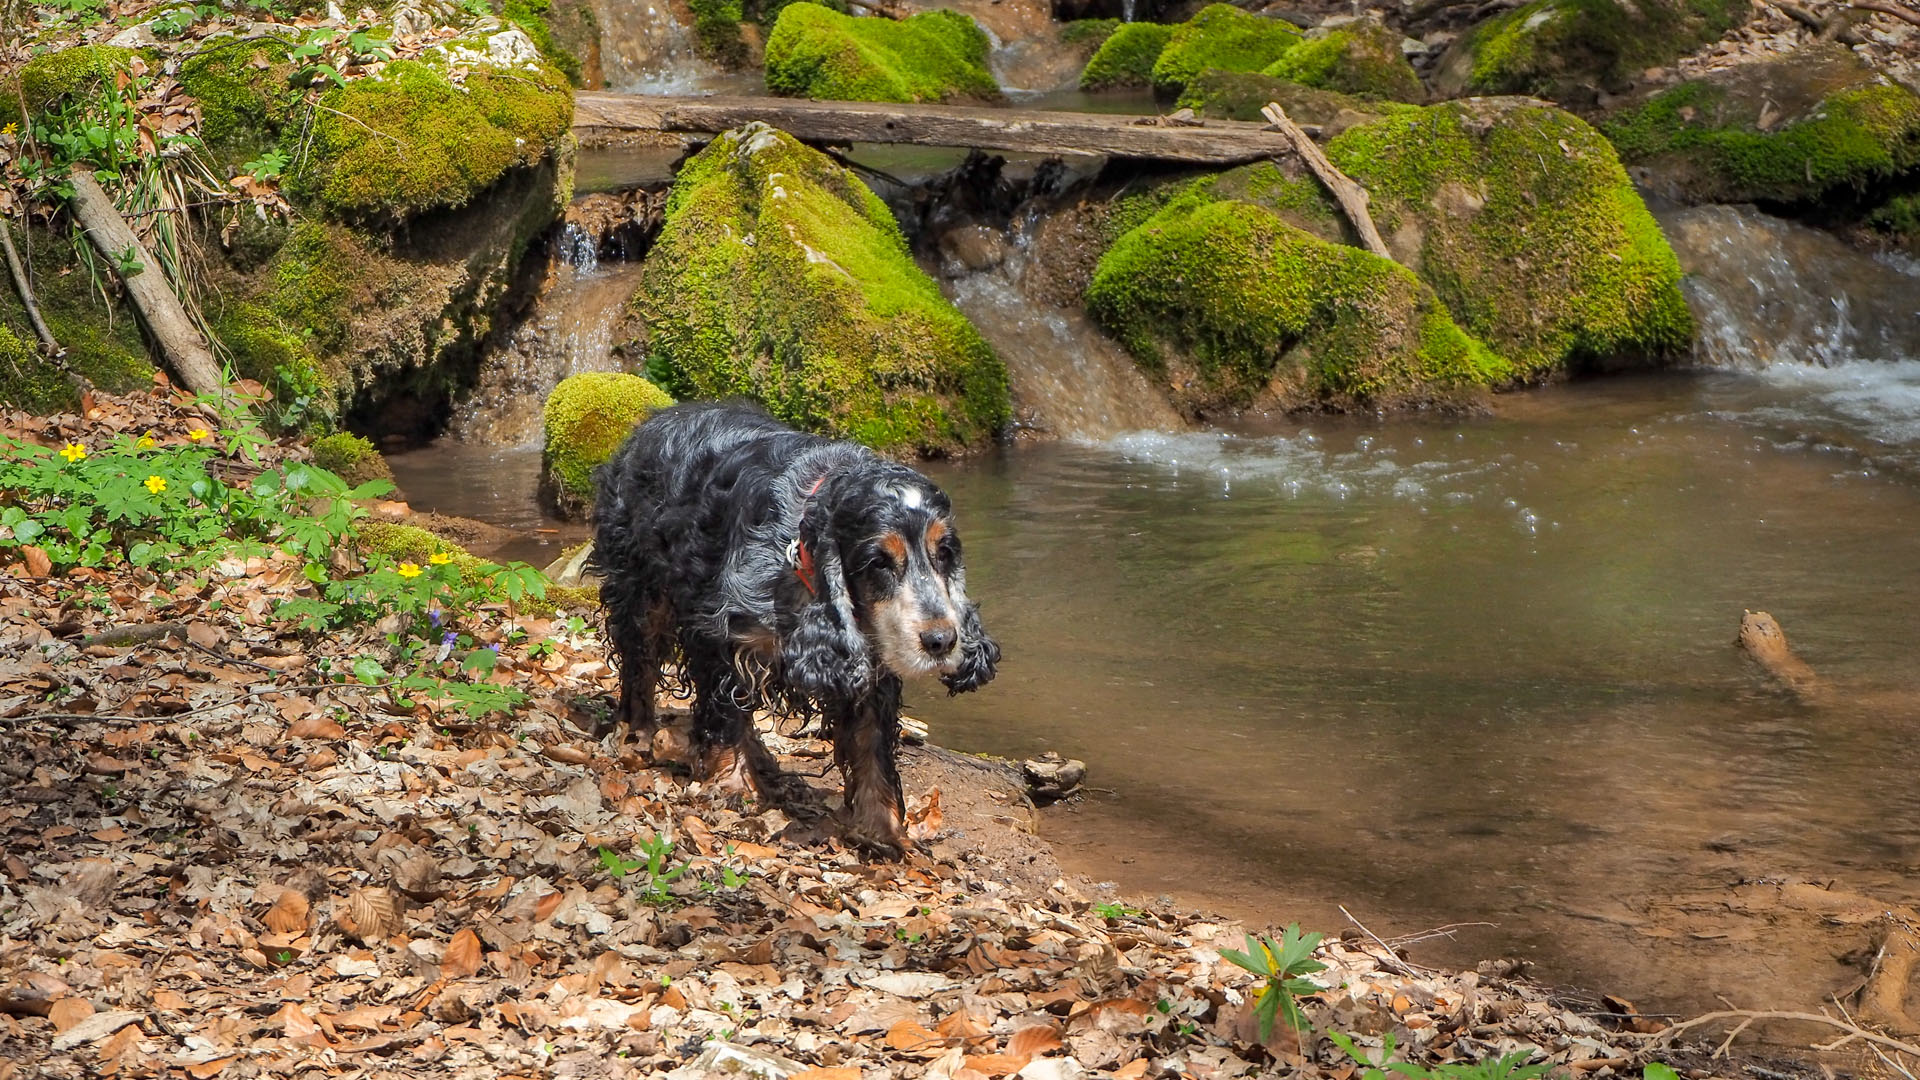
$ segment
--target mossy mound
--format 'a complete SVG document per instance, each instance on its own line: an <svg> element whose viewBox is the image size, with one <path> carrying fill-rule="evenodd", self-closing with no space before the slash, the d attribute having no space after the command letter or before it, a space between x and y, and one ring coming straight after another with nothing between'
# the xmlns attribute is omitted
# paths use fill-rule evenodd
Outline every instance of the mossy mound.
<svg viewBox="0 0 1920 1080"><path fill-rule="evenodd" d="M617 450L636 425L653 411L673 404L673 398L649 380L633 374L593 372L573 375L561 381L547 397L543 417L543 480L556 506L569 516L583 511L593 495L592 471Z"/></svg>
<svg viewBox="0 0 1920 1080"><path fill-rule="evenodd" d="M687 0L694 15L695 44L700 55L730 68L740 67L747 59L748 49L740 26L745 16L741 0Z"/></svg>
<svg viewBox="0 0 1920 1080"><path fill-rule="evenodd" d="M1120 237L1101 259L1086 293L1087 309L1146 369L1164 380L1178 405L1190 412L1249 406L1387 407L1453 399L1508 378L1509 365L1457 326L1431 290L1404 267L1355 248L1329 242L1293 226L1265 207L1223 195L1216 184L1204 179L1187 188L1145 221Z"/></svg>
<svg viewBox="0 0 1920 1080"><path fill-rule="evenodd" d="M66 374L70 370L95 386L112 392L126 392L150 385L154 374L139 327L131 313L110 308L93 290L89 276L79 268L70 239L36 228L24 235L16 228L14 238L22 258L30 263L42 316L55 338L66 351L59 366L43 360L35 348L37 344L25 309L11 285L0 285L0 322L19 344L20 353L7 346L6 358L14 363L0 362L0 402L42 415L71 409L79 404L79 393Z"/></svg>
<svg viewBox="0 0 1920 1080"><path fill-rule="evenodd" d="M37 115L63 97L98 85L127 68L135 54L131 50L107 45L78 45L42 53L30 59L11 76L0 76L0 127L10 124L21 125L27 117L22 115L20 107L23 102L29 116Z"/></svg>
<svg viewBox="0 0 1920 1080"><path fill-rule="evenodd" d="M766 86L772 93L818 99L907 102L944 101L960 98L998 99L1001 93L986 65L989 42L983 31L967 16L944 10L925 12L901 21L845 15L816 3L789 3L780 13L766 44Z"/></svg>
<svg viewBox="0 0 1920 1080"><path fill-rule="evenodd" d="M1083 69L1079 82L1081 90L1097 90L1151 86L1155 63L1173 35L1175 27L1152 23L1127 23L1118 27L1100 45Z"/></svg>
<svg viewBox="0 0 1920 1080"><path fill-rule="evenodd" d="M296 119L287 85L295 66L286 58L292 41L272 39L216 44L187 58L181 65L178 80L201 109L201 136L218 163L233 168L276 146L282 127Z"/></svg>
<svg viewBox="0 0 1920 1080"><path fill-rule="evenodd" d="M447 64L474 63L457 87L441 64L412 60L390 62L379 77L358 80L325 92L315 115L313 145L294 187L337 216L362 219L398 220L430 210L463 206L515 167L530 166L553 154L570 130L573 97L565 77L529 57L523 63L494 66L475 59L500 53L511 59L516 38L530 52L533 46L519 30L506 30L481 42L447 48Z"/></svg>
<svg viewBox="0 0 1920 1080"><path fill-rule="evenodd" d="M1177 107L1191 108L1200 116L1263 123L1262 108L1270 102L1278 102L1294 122L1320 126L1325 137L1394 112L1415 107L1398 103L1368 100L1344 93L1308 87L1294 81L1260 73L1208 71L1189 82L1177 101Z"/></svg>
<svg viewBox="0 0 1920 1080"><path fill-rule="evenodd" d="M647 321L652 352L649 367L676 396L713 398L742 395L758 399L775 415L802 428L855 439L882 451L938 453L979 445L1005 424L1009 414L1007 375L1001 360L914 261L887 206L849 171L783 133L754 123L721 136L683 167L669 198L665 224L648 259L636 305Z"/></svg>
<svg viewBox="0 0 1920 1080"><path fill-rule="evenodd" d="M1426 100L1426 91L1401 48L1402 36L1376 18L1366 17L1329 29L1312 33L1263 70L1265 74L1307 86L1366 98L1420 104Z"/></svg>
<svg viewBox="0 0 1920 1080"><path fill-rule="evenodd" d="M1436 95L1450 97L1466 93L1533 94L1567 105L1591 105L1598 90L1617 90L1646 67L1665 64L1721 37L1747 19L1753 7L1747 0L1535 0L1484 22L1456 42L1443 58L1435 77Z"/></svg>
<svg viewBox="0 0 1920 1080"><path fill-rule="evenodd" d="M586 66L571 44L593 39L598 33L597 20L590 6L570 5L556 11L551 0L502 0L500 7L501 19L523 31L533 43L542 58L565 77L572 86L581 87L588 84ZM560 26L555 25L556 20L564 20Z"/></svg>
<svg viewBox="0 0 1920 1080"><path fill-rule="evenodd" d="M310 447L313 464L341 477L351 485L358 485L376 479L392 480L393 474L389 465L370 441L360 436L345 432L336 432L314 440Z"/></svg>
<svg viewBox="0 0 1920 1080"><path fill-rule="evenodd" d="M1285 21L1252 15L1223 2L1207 6L1175 29L1155 62L1152 72L1153 85L1164 93L1177 93L1190 81L1204 71L1252 72L1264 70L1302 40L1300 31Z"/></svg>
<svg viewBox="0 0 1920 1080"><path fill-rule="evenodd" d="M1521 377L1542 375L1570 363L1611 362L1662 356L1687 346L1693 325L1679 287L1680 271L1676 258L1607 141L1588 124L1561 110L1513 99L1475 99L1404 111L1338 135L1326 148L1331 160L1370 191L1374 218L1397 258L1430 283L1463 325L1508 359Z"/></svg>
<svg viewBox="0 0 1920 1080"><path fill-rule="evenodd" d="M1606 130L1625 159L1644 166L1664 193L1692 202L1768 201L1780 203L1809 201L1834 188L1859 187L1920 165L1920 95L1872 70L1849 50L1837 44L1817 44L1781 57L1742 65L1670 89L1607 122Z"/></svg>
<svg viewBox="0 0 1920 1080"><path fill-rule="evenodd" d="M1123 26L1127 24L1116 18L1084 18L1070 21L1060 25L1056 35L1060 43L1080 46L1094 51Z"/></svg>

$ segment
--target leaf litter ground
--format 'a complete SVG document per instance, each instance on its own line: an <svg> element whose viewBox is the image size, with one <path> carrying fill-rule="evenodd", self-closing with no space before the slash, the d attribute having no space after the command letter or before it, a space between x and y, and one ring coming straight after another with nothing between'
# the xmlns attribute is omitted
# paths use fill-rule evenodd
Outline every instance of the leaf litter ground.
<svg viewBox="0 0 1920 1080"><path fill-rule="evenodd" d="M703 790L677 762L684 726L638 748L595 735L617 681L591 625L497 608L477 634L504 641L516 626L544 650L505 649L492 676L531 695L511 716L476 724L445 708L322 675L382 649L382 628L305 636L273 622L273 606L310 588L291 556L230 559L183 583L121 569L36 578L15 563L0 584L0 1078L98 1076L568 1077L751 1074L780 1078L1217 1077L1280 1073L1351 1080L1361 1067L1326 1039L1280 1031L1263 1044L1252 1016L1253 977L1220 956L1243 942L1241 927L1173 908L1094 906L1058 875L1011 769L931 748L910 749L906 761L918 849L898 863L867 863L835 837L829 745L770 729L767 740L813 794L777 810ZM1407 1060L1435 1066L1524 1051L1577 1077L1635 1071L1648 1059L1645 1017L1598 1015L1489 966L1457 974L1418 967L1362 934L1321 944L1306 1018L1375 1048L1390 1034ZM154 395L91 400L85 417L0 417L0 429L47 444L117 431L183 431L199 417ZM685 701L662 701L684 723Z"/></svg>

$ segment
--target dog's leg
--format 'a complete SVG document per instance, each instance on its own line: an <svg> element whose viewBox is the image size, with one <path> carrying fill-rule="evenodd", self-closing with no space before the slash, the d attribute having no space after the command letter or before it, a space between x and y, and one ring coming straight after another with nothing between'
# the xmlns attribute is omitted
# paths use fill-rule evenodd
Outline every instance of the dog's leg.
<svg viewBox="0 0 1920 1080"><path fill-rule="evenodd" d="M693 735L697 775L723 793L753 792L765 799L775 794L778 766L752 726L751 692L744 686L730 657L723 650L683 641L689 678L694 686Z"/></svg>
<svg viewBox="0 0 1920 1080"><path fill-rule="evenodd" d="M843 774L849 833L856 842L886 857L897 857L905 850L904 798L896 761L901 685L897 677L887 676L878 680L870 692L834 718L835 759Z"/></svg>
<svg viewBox="0 0 1920 1080"><path fill-rule="evenodd" d="M606 631L617 661L620 679L620 695L614 721L624 725L644 746L656 731L655 694L661 670L662 654L657 626L663 616L664 604L636 590L630 593L610 595L607 601Z"/></svg>

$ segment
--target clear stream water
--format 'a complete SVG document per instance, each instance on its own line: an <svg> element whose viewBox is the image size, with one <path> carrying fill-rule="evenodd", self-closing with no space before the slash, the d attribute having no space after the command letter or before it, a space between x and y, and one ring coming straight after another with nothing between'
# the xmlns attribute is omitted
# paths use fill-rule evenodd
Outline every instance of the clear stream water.
<svg viewBox="0 0 1920 1080"><path fill-rule="evenodd" d="M1810 980L1847 981L1830 956L1771 957L1766 946L1673 932L1648 912L1652 899L1768 876L1833 880L1891 903L1920 901L1920 793L1910 757L1920 725L1920 323L1914 266L1862 257L1750 212L1713 208L1667 216L1703 326L1702 371L1598 380L1499 397L1493 416L1285 420L1234 432L1126 431L1109 376L1075 413L1085 325L1027 311L1004 270L951 288L991 336L1032 337L1037 347L1007 350L1017 397L1051 398L1055 427L1080 439L1009 447L971 461L926 466L958 504L971 586L1007 653L1000 678L984 693L952 699L922 690L911 704L948 746L1020 757L1049 747L1088 761L1095 791L1047 821L1069 864L1134 894L1171 893L1256 919L1339 928L1341 903L1382 933L1485 921L1423 948L1430 959L1530 956L1549 978L1607 988L1675 1007L1712 1006L1715 993L1778 1001ZM449 440L392 461L414 505L512 525L525 539L504 554L542 563L581 532L545 521L532 499L537 447ZM1800 653L1842 691L1817 712L1772 692L1731 643L1745 608L1775 613Z"/></svg>

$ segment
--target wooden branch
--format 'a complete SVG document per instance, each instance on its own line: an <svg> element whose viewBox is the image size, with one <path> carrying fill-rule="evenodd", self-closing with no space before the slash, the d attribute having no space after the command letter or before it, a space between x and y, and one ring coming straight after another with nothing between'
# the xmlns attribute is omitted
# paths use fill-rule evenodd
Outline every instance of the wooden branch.
<svg viewBox="0 0 1920 1080"><path fill-rule="evenodd" d="M1315 143L1287 116L1279 103L1271 102L1262 108L1262 113L1285 138L1292 148L1330 191L1355 228L1364 248L1374 254L1392 261L1392 256L1377 231L1368 210L1369 197L1365 189L1335 167Z"/></svg>
<svg viewBox="0 0 1920 1080"><path fill-rule="evenodd" d="M716 134L759 120L805 141L830 143L869 142L991 149L1051 155L1095 155L1225 165L1248 163L1291 153L1291 146L1283 136L1255 123L1209 120L1202 126L1163 126L1124 116L972 106L918 105L769 98L718 97L678 98L583 92L576 95L573 127L579 132L632 131Z"/></svg>
<svg viewBox="0 0 1920 1080"><path fill-rule="evenodd" d="M75 213L93 246L119 270L123 254L136 260L140 269L120 273L129 295L167 363L193 393L219 396L225 393L220 367L154 258L129 227L87 167L79 164L70 172Z"/></svg>
<svg viewBox="0 0 1920 1080"><path fill-rule="evenodd" d="M0 246L4 246L4 252L16 291L20 297L30 322L47 355L56 357L62 354L63 350L44 321L39 308L28 276L11 237L10 225L0 218Z"/></svg>
<svg viewBox="0 0 1920 1080"><path fill-rule="evenodd" d="M1854 0L1849 6L1855 9L1889 15L1920 27L1920 12L1897 4L1880 0Z"/></svg>

